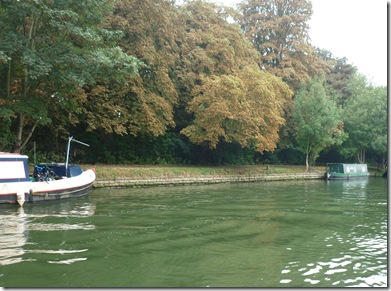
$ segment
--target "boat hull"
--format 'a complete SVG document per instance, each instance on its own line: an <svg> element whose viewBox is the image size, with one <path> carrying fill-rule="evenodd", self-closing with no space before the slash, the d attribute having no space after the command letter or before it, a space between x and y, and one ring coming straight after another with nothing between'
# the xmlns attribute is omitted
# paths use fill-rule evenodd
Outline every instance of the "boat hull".
<svg viewBox="0 0 391 291"><path fill-rule="evenodd" d="M95 172L92 170L86 170L79 176L57 180L37 182L3 183L0 186L0 203L18 203L23 205L24 202L29 202L50 201L81 197L88 195L92 187L92 185L95 180Z"/></svg>
<svg viewBox="0 0 391 291"><path fill-rule="evenodd" d="M91 189L92 185L92 183L90 184L81 186L73 188L59 190L51 191L35 192L26 195L26 201L30 202L47 201L66 199L86 196L88 195Z"/></svg>
<svg viewBox="0 0 391 291"><path fill-rule="evenodd" d="M351 174L333 173L326 173L326 176L328 180L342 180L359 179L365 179L369 177L369 175L367 174L356 174L358 175Z"/></svg>

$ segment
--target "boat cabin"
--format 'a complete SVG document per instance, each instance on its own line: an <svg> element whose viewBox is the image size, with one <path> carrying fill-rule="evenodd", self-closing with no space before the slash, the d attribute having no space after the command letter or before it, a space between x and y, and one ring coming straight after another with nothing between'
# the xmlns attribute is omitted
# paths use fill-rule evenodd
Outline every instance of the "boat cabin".
<svg viewBox="0 0 391 291"><path fill-rule="evenodd" d="M10 153L0 152L0 183L11 182L26 182L30 181L29 177L28 160L28 156L14 153Z"/></svg>
<svg viewBox="0 0 391 291"><path fill-rule="evenodd" d="M368 177L368 173L367 164L356 164L336 163L328 163L327 166L326 170L326 174L328 179L340 179L359 178L363 178Z"/></svg>

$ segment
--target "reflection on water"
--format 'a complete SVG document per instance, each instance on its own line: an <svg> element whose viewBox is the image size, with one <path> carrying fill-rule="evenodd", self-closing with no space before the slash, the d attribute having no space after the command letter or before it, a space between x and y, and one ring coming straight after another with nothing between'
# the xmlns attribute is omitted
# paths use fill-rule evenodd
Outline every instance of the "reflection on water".
<svg viewBox="0 0 391 291"><path fill-rule="evenodd" d="M366 178L365 179L347 180L331 180L333 181L327 180L327 184L332 192L341 194L342 195L341 199L350 199L348 198L356 199L360 198L365 199L367 194L367 189L369 181L369 180L370 179Z"/></svg>
<svg viewBox="0 0 391 291"><path fill-rule="evenodd" d="M12 287L241 287L387 287L387 182L383 178L351 181L294 181L192 186L116 189L96 189L92 191L88 200L73 200L76 202L28 205L23 211L8 207L0 208L1 237L0 254L0 285ZM21 283L20 275L27 279Z"/></svg>
<svg viewBox="0 0 391 291"><path fill-rule="evenodd" d="M0 238L1 236L0 245L0 265L7 265L22 262L23 260L24 251L23 248L27 241L25 234L26 226L26 220L22 210L22 213L17 212L12 215L0 215Z"/></svg>
<svg viewBox="0 0 391 291"><path fill-rule="evenodd" d="M79 203L65 202L54 205L52 202L34 205L26 205L26 207L17 207L13 205L9 207L5 206L0 215L0 265L7 265L36 260L28 256L28 254L73 254L87 251L87 249L77 250L49 250L41 249L38 245L34 245L35 248L27 249L29 232L32 231L43 231L47 232L73 230L88 230L95 229L94 225L86 223L55 223L51 222L45 223L40 220L47 218L76 217L84 217L93 216L95 209L95 205L89 202ZM74 259L61 261L48 261L48 263L63 263L68 264L75 261L84 260L87 258Z"/></svg>

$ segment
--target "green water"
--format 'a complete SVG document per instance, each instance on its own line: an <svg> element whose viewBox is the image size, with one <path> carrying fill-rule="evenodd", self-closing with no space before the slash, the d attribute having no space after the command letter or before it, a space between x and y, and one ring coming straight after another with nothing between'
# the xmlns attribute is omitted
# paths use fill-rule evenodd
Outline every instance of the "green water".
<svg viewBox="0 0 391 291"><path fill-rule="evenodd" d="M87 198L58 203L28 204L22 209L12 205L0 205L0 286L9 287L262 287L304 287L387 286L387 180L379 178L356 181L296 181L144 188L112 189L94 189Z"/></svg>

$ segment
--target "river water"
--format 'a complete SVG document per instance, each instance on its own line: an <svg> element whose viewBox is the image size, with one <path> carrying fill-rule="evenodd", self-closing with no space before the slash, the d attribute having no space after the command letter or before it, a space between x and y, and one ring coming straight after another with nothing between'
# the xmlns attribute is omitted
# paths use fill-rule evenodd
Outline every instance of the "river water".
<svg viewBox="0 0 391 291"><path fill-rule="evenodd" d="M55 203L26 204L23 209L13 205L0 205L0 286L7 287L333 287L362 286L387 287L387 180L382 178L369 178L368 180L346 181L327 181L319 180L247 183L146 188L94 189L88 197Z"/></svg>

